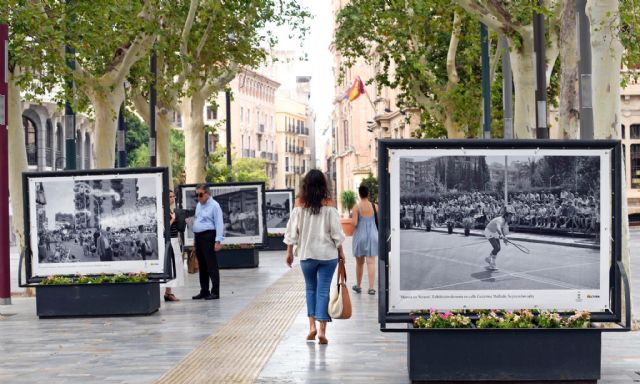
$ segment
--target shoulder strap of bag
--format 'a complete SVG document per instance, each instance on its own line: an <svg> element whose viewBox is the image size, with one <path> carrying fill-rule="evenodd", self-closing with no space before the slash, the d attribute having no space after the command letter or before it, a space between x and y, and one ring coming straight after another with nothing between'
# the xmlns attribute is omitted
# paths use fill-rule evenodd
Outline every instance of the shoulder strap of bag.
<svg viewBox="0 0 640 384"><path fill-rule="evenodd" d="M374 203L371 203L373 208L375 224L376 224L376 228L378 229L379 223L378 225L378 220L376 208Z"/></svg>
<svg viewBox="0 0 640 384"><path fill-rule="evenodd" d="M347 277L346 272L345 263L339 261L338 264L338 269L337 284L339 288L340 284L344 283L346 286Z"/></svg>

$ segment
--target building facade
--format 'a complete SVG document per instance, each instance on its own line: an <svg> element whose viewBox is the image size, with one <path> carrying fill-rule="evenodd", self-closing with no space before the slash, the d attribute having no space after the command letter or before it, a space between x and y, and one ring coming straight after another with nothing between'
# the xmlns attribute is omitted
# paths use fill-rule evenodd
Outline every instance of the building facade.
<svg viewBox="0 0 640 384"><path fill-rule="evenodd" d="M334 70L335 84L334 111L332 116L334 135L334 150L327 167L335 170L335 183L338 200L341 192L347 190L357 191L361 181L370 174L377 176L377 164L378 139L386 138L410 138L419 124L419 114L413 109L399 110L396 105L398 91L384 86L380 90L373 79L377 70L375 57L371 64L359 59L352 67L347 67L342 56L333 44L329 47L334 57ZM347 91L358 77L365 83L365 94L350 102L344 97ZM334 36L337 25L335 23L337 13L350 1L346 0L333 0Z"/></svg>
<svg viewBox="0 0 640 384"><path fill-rule="evenodd" d="M66 145L67 133L64 128L65 118L63 110L58 109L57 105L53 102L33 103L24 100L23 105L22 121L25 137L25 144L27 155L28 169L32 171L49 171L64 170L66 162ZM85 115L79 114L76 117L76 169L90 169L94 167L93 139L94 125Z"/></svg>
<svg viewBox="0 0 640 384"><path fill-rule="evenodd" d="M290 97L284 94L278 94L277 99L277 118L276 125L277 135L278 167L278 174L276 180L276 188L281 189L295 189L297 195L299 191L300 182L304 174L311 168L310 131L307 125L307 114L308 104Z"/></svg>
<svg viewBox="0 0 640 384"><path fill-rule="evenodd" d="M250 69L243 69L229 85L233 95L230 112L232 153L237 158L253 158L265 160L266 174L268 178L266 188L275 188L278 156L276 150L276 127L275 123L276 113L276 92L281 84L270 78ZM214 152L216 143L226 144L226 130L222 120L226 120L227 116L224 92L220 92L216 98L216 103L208 103L203 111L205 124L212 126L221 124L217 131L217 137L211 134L208 139L208 147L210 152Z"/></svg>
<svg viewBox="0 0 640 384"><path fill-rule="evenodd" d="M632 79L626 87L621 90L621 135L623 146L624 159L626 170L627 193L629 210L629 214L640 214L640 83L636 80Z"/></svg>

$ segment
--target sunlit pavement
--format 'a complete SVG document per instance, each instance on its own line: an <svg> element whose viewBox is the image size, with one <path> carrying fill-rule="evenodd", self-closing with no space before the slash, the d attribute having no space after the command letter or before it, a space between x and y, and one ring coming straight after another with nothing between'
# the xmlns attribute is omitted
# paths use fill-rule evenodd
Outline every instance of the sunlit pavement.
<svg viewBox="0 0 640 384"><path fill-rule="evenodd" d="M274 252L261 252L259 269L221 270L221 299L213 301L194 301L189 298L198 291L197 275L189 275L186 287L174 289L181 302L163 304L159 312L150 316L138 317L76 318L39 320L35 314L34 298L14 297L12 305L0 307L3 316L0 322L0 382L7 383L152 383L180 364L181 360L209 337L229 330L235 316L255 304L254 300L291 271L284 265L284 251ZM406 336L402 334L381 333L377 321L377 295L357 294L351 291L354 316L348 320L334 320L327 329L328 345L306 342L307 327L306 308L301 304L279 344L267 352L264 366L250 381L262 383L408 383L406 363ZM640 379L640 332L626 333L605 333L603 337L602 368L602 383L633 383ZM632 233L632 271L640 271L640 231L635 229ZM349 287L354 283L354 261L350 254L350 241L346 244ZM640 276L636 273L633 278L633 287L636 293L640 288ZM638 318L640 301L636 295L634 310ZM367 284L366 272L363 287Z"/></svg>

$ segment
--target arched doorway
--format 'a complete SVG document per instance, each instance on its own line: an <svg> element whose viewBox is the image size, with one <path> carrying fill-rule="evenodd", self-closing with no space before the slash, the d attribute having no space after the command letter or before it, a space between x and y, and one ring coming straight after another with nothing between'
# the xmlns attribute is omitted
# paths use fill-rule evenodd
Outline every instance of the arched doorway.
<svg viewBox="0 0 640 384"><path fill-rule="evenodd" d="M89 132L85 133L84 148L84 169L90 169L91 167L91 138Z"/></svg>
<svg viewBox="0 0 640 384"><path fill-rule="evenodd" d="M38 132L36 123L32 119L28 117L23 115L22 118L23 125L25 137L25 144L27 156L27 161L29 166L38 166L37 157L37 146Z"/></svg>

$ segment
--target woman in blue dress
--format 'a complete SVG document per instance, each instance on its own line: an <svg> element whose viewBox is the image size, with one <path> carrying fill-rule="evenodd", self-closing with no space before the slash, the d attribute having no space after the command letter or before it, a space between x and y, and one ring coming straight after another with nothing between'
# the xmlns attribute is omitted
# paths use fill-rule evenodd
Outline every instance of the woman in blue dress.
<svg viewBox="0 0 640 384"><path fill-rule="evenodd" d="M366 260L368 275L368 294L373 295L376 293L374 287L376 260L375 258L378 254L377 205L369 202L369 189L364 185L360 185L359 189L360 201L352 210L352 219L355 229L352 240L353 254L356 258L356 278L357 284L351 288L359 294L362 290L361 285L363 274L364 265Z"/></svg>

